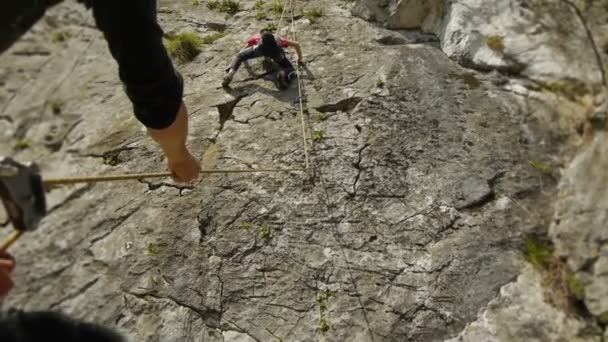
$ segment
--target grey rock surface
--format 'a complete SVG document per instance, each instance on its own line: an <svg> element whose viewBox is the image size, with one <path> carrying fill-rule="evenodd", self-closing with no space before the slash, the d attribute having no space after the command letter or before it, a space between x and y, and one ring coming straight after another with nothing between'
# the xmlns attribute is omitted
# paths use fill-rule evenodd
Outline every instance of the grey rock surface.
<svg viewBox="0 0 608 342"><path fill-rule="evenodd" d="M36 232L24 236L12 250L19 262L15 277L17 286L5 304L30 309L52 308L113 327L135 341L435 341L456 337L503 291L502 300L523 269L520 248L525 236L548 218L553 186L529 162L544 158L554 138L534 122L522 101L492 84L491 78L462 68L433 45L423 43L390 45L373 40L386 31L351 16L344 3L324 3L325 15L314 23L304 17L295 22L308 66L303 72L306 142L311 159L308 172L232 174L209 174L193 185L173 184L170 179L74 186L52 191L49 196L50 213ZM0 153L39 162L46 177L71 175L164 170L163 156L133 116L118 79L117 68L91 18L82 7L66 2L53 10L25 38L0 58L1 140ZM190 111L190 144L207 169L298 168L305 164L297 85L281 93L269 81L240 70L228 92L219 87L225 66L250 34L273 21L256 21L253 1L242 1L243 10L231 18L185 1L160 1L159 17L165 31L195 30L204 36L224 27L228 35L205 47L194 61L177 66L185 77L185 99ZM539 328L559 332L563 323L538 320ZM64 42L55 42L49 38L58 29L74 33ZM566 317L564 327L579 327L578 321ZM537 303L540 295L536 286L529 300ZM259 61L250 64L259 72Z"/></svg>
<svg viewBox="0 0 608 342"><path fill-rule="evenodd" d="M441 43L441 48L448 56L464 66L482 70L497 70L530 78L551 88L554 82L565 82L576 91L582 91L600 83L601 73L583 22L589 27L601 57L607 58L605 46L608 41L606 26L608 13L601 1L590 2L562 0L541 0L525 1L513 0L489 2L480 0L434 1L414 1L398 0L392 1L358 0L352 10L354 14L368 20L376 21L391 29L417 29L437 35ZM580 17L575 10L575 6L580 9Z"/></svg>
<svg viewBox="0 0 608 342"><path fill-rule="evenodd" d="M567 317L565 313L547 303L544 299L539 273L528 265L518 277L517 281L506 285L501 289L498 297L490 302L477 321L470 323L462 333L448 342L503 341L598 341L598 336L579 336L578 332L584 328L584 323Z"/></svg>
<svg viewBox="0 0 608 342"><path fill-rule="evenodd" d="M608 315L608 218L607 214L608 202L608 191L606 183L606 142L608 137L604 131L597 133L593 139L572 162L564 172L560 185L554 220L550 230L550 236L556 244L557 254L567 258L572 269L576 271L577 278L585 285L585 302L591 313L597 316Z"/></svg>

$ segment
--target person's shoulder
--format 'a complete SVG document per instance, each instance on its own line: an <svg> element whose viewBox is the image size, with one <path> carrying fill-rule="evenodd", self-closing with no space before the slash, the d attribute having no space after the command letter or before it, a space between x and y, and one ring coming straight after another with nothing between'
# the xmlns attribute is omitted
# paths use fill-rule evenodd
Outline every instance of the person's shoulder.
<svg viewBox="0 0 608 342"><path fill-rule="evenodd" d="M257 34L254 34L247 39L247 41L246 41L248 46L255 45L261 38L261 37L260 33L255 33Z"/></svg>
<svg viewBox="0 0 608 342"><path fill-rule="evenodd" d="M280 43L282 47L288 47L289 45L289 41L288 39L284 37L280 37L280 39L279 37Z"/></svg>

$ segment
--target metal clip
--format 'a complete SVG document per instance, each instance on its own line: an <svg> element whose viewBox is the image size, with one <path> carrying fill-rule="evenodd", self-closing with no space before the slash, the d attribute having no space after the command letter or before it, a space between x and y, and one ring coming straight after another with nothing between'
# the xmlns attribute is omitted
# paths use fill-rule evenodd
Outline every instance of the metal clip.
<svg viewBox="0 0 608 342"><path fill-rule="evenodd" d="M46 214L46 201L44 189L38 166L34 163L30 163L26 165L21 164L9 157L0 157L0 197L9 217L10 221L15 229L21 231L32 231L36 229L40 221Z"/></svg>

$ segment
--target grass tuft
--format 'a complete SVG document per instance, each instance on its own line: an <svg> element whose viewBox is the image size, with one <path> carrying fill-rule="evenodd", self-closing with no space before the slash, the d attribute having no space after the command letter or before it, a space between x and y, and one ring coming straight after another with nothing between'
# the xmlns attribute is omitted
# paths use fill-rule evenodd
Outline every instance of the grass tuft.
<svg viewBox="0 0 608 342"><path fill-rule="evenodd" d="M21 139L17 140L14 146L14 149L19 150L23 150L30 147L31 146L31 142L27 139Z"/></svg>
<svg viewBox="0 0 608 342"><path fill-rule="evenodd" d="M284 7L283 3L279 0L274 0L270 7L270 12L276 15L276 16L280 16L283 13Z"/></svg>
<svg viewBox="0 0 608 342"><path fill-rule="evenodd" d="M319 306L319 329L323 332L327 332L331 327L327 319L326 310L327 312L327 302L332 293L328 290L323 290L317 297L317 302Z"/></svg>
<svg viewBox="0 0 608 342"><path fill-rule="evenodd" d="M313 140L314 142L318 142L324 139L325 137L325 131L323 130L315 130L313 133Z"/></svg>
<svg viewBox="0 0 608 342"><path fill-rule="evenodd" d="M191 31L187 31L171 36L167 39L166 46L169 55L173 57L180 62L187 62L192 60L199 54L204 43L203 39L195 32Z"/></svg>
<svg viewBox="0 0 608 342"><path fill-rule="evenodd" d="M70 31L64 30L58 30L60 31L55 31L52 35L52 41L57 43L64 42L70 38L72 37L72 33Z"/></svg>
<svg viewBox="0 0 608 342"><path fill-rule="evenodd" d="M550 246L546 243L539 240L535 238L528 238L526 241L526 256L528 261L539 270L547 266L549 260L552 255L552 250Z"/></svg>
<svg viewBox="0 0 608 342"><path fill-rule="evenodd" d="M224 32L216 32L205 36L201 38L202 43L205 44L211 44L219 39L220 39L226 36L226 33Z"/></svg>
<svg viewBox="0 0 608 342"><path fill-rule="evenodd" d="M232 0L212 0L207 3L207 7L212 10L216 10L220 12L230 14L228 15L233 15L240 11L240 6L239 2Z"/></svg>
<svg viewBox="0 0 608 342"><path fill-rule="evenodd" d="M324 13L324 10L320 7L313 7L313 8L305 12L305 14L304 14L306 17L311 23L315 23L319 18L323 17Z"/></svg>
<svg viewBox="0 0 608 342"><path fill-rule="evenodd" d="M494 35L486 37L486 43L489 48L494 51L500 52L503 53L505 48L504 43L504 38L501 36L497 35Z"/></svg>

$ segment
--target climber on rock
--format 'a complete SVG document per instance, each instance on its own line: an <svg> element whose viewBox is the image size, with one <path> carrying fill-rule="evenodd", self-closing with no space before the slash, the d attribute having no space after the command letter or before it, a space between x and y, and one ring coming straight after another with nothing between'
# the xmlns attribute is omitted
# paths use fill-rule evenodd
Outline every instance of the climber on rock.
<svg viewBox="0 0 608 342"><path fill-rule="evenodd" d="M276 75L276 79L281 89L286 89L295 76L295 68L286 56L284 48L291 47L296 50L298 65L304 66L301 49L299 44L288 40L275 34L268 30L263 30L247 39L246 48L237 53L233 58L231 63L226 70L226 74L222 83L222 87L228 87L238 69L243 62L253 58L264 57L276 63L280 69Z"/></svg>

